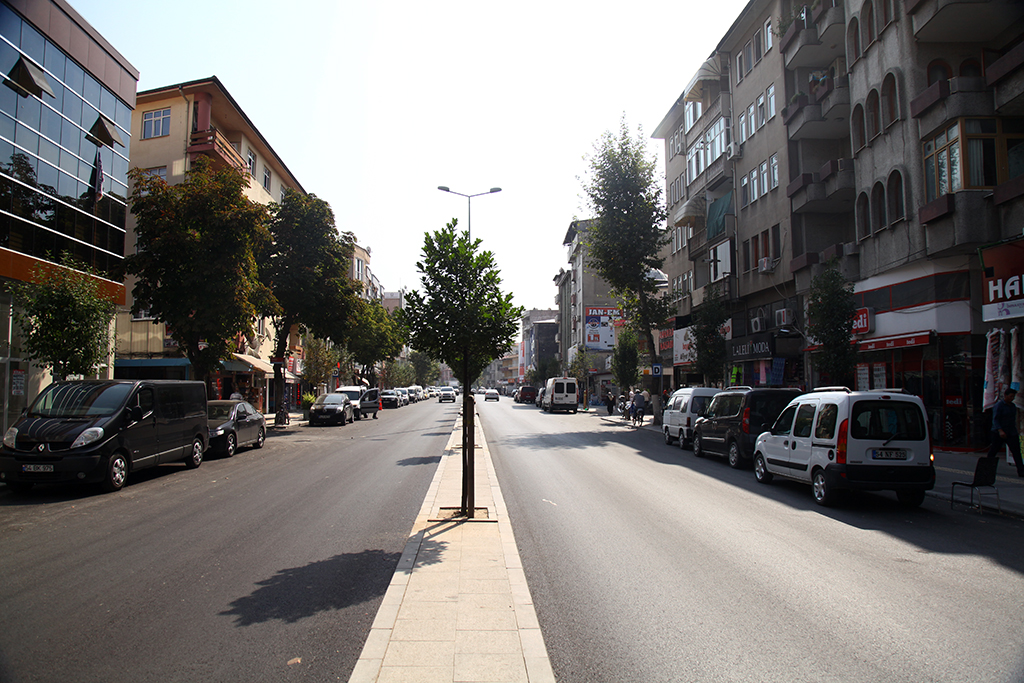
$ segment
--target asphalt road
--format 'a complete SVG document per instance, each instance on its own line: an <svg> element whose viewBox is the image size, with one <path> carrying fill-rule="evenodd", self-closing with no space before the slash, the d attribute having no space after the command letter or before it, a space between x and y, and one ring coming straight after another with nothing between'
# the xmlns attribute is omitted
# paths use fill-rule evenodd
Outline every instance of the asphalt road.
<svg viewBox="0 0 1024 683"><path fill-rule="evenodd" d="M1024 681L1024 523L1019 519L950 511L946 503L930 497L919 510L903 510L892 493L860 494L833 510L816 506L807 487L789 483L757 484L751 471L733 471L721 460L697 458L649 431L637 431L599 414L552 415L504 399L478 407L555 673L559 683L661 681L825 682Z"/></svg>
<svg viewBox="0 0 1024 683"><path fill-rule="evenodd" d="M138 473L119 494L100 494L92 487L38 487L25 497L0 488L0 682L10 683L30 681L127 683L185 681L347 681L402 551L454 423L458 407L433 401L383 412L380 419L359 421L345 426L273 428L263 450L241 449L233 459L209 459L196 471L173 464Z"/></svg>

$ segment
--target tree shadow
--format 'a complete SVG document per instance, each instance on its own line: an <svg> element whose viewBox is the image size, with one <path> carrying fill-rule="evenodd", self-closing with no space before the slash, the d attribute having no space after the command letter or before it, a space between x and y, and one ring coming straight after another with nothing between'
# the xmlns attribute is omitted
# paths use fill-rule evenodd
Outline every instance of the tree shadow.
<svg viewBox="0 0 1024 683"><path fill-rule="evenodd" d="M401 554L376 549L353 553L345 553L299 567L280 570L277 574L258 583L258 588L248 595L231 602L231 608L219 614L226 616L233 616L238 627L279 620L288 623L295 623L304 618L329 610L338 610L382 596L387 589Z"/></svg>
<svg viewBox="0 0 1024 683"><path fill-rule="evenodd" d="M410 466L423 465L436 464L440 462L441 456L437 455L438 456L427 456L406 458L398 461L396 464L400 466Z"/></svg>

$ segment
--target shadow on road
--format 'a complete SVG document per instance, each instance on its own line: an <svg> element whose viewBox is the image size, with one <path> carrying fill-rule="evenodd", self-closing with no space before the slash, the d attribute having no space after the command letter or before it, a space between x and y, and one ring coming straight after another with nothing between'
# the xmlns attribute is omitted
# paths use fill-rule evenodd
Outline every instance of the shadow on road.
<svg viewBox="0 0 1024 683"><path fill-rule="evenodd" d="M428 456L407 458L397 461L396 465L403 466L410 466L423 465L436 464L440 462L441 456L437 455L438 456Z"/></svg>

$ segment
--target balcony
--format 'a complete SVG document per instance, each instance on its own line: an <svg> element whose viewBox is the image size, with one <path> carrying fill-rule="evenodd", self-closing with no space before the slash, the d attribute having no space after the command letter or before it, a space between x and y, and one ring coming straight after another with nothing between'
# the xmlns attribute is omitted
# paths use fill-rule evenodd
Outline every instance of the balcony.
<svg viewBox="0 0 1024 683"><path fill-rule="evenodd" d="M828 7L816 15L814 20L796 19L784 35L781 43L785 59L786 69L808 68L818 66L825 67L845 52L844 34L845 26L844 10L841 4L837 6Z"/></svg>
<svg viewBox="0 0 1024 683"><path fill-rule="evenodd" d="M1024 109L1024 54L1024 43L1020 43L1001 57L990 64L986 70L986 84L994 88L995 95L994 99L996 111L1002 114L1007 108L1015 112Z"/></svg>
<svg viewBox="0 0 1024 683"><path fill-rule="evenodd" d="M814 100L821 105L821 113L823 118L829 121L835 121L842 127L848 130L848 123L850 116L850 91L847 75L835 78L827 78L813 93Z"/></svg>
<svg viewBox="0 0 1024 683"><path fill-rule="evenodd" d="M820 101L812 101L808 95L802 93L783 110L783 120L787 127L790 140L811 139L833 139L849 137L849 87L836 89L833 83L832 91L825 94ZM829 116L824 115L824 107L829 107Z"/></svg>
<svg viewBox="0 0 1024 683"><path fill-rule="evenodd" d="M992 202L989 198L992 194L992 190L963 190L952 194L944 195L919 208L919 220L926 228L926 256L932 257L974 253L979 246L1000 240L1000 224Z"/></svg>
<svg viewBox="0 0 1024 683"><path fill-rule="evenodd" d="M992 41L1010 26L1024 16L1024 4L1017 0L906 0L905 11L911 19L914 36L918 42L985 43Z"/></svg>
<svg viewBox="0 0 1024 683"><path fill-rule="evenodd" d="M960 117L994 116L995 112L991 91L982 78L973 78L959 77L939 81L927 88L911 101L911 116L919 120L919 129L923 137L927 136L947 122Z"/></svg>
<svg viewBox="0 0 1024 683"><path fill-rule="evenodd" d="M202 131L195 131L191 134L189 146L187 150L191 161L198 155L203 154L212 158L215 167L227 165L235 168L240 171L245 171L247 167L245 161L221 132L215 128Z"/></svg>
<svg viewBox="0 0 1024 683"><path fill-rule="evenodd" d="M802 174L787 186L787 195L791 200L791 209L793 213L852 213L855 195L855 182L852 159L837 159L825 163L819 172Z"/></svg>

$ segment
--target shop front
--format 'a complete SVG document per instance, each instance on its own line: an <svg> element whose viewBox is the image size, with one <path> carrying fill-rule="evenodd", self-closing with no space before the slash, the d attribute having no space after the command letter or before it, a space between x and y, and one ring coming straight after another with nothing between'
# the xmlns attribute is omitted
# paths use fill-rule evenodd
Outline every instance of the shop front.
<svg viewBox="0 0 1024 683"><path fill-rule="evenodd" d="M728 365L727 385L765 386L776 387L805 387L802 354L802 339L798 336L783 335L767 332L749 335L728 341L726 358Z"/></svg>

